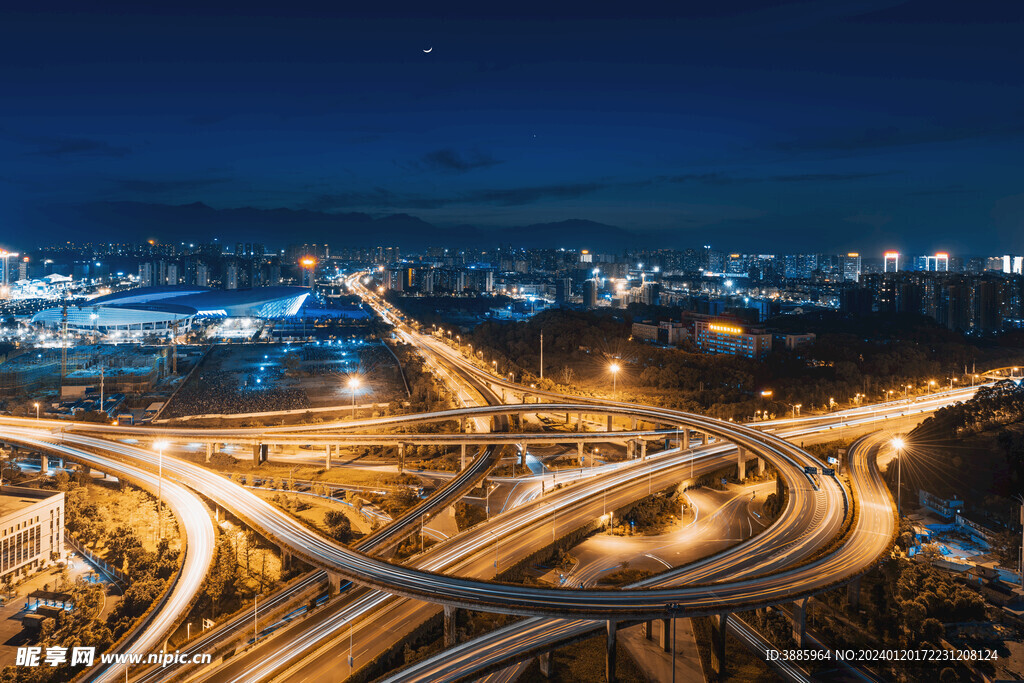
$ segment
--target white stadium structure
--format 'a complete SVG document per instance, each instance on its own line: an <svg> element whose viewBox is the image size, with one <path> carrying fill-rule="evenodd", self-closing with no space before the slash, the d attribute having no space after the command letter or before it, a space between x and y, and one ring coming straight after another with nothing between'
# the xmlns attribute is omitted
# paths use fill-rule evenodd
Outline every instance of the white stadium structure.
<svg viewBox="0 0 1024 683"><path fill-rule="evenodd" d="M67 309L67 330L87 334L106 334L118 331L131 332L166 331L176 327L179 332L189 331L197 319L239 317L270 319L289 317L297 315L310 292L308 288L283 286L228 290L219 290L195 287L163 286L136 288L92 299L85 304L69 305ZM59 328L63 321L63 308L56 307L43 310L35 314L31 320L46 327Z"/></svg>

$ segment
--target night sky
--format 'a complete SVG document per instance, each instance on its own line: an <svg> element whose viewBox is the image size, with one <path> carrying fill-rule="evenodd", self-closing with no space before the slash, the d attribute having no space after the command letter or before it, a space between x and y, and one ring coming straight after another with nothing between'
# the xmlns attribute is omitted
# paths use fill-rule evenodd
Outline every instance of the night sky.
<svg viewBox="0 0 1024 683"><path fill-rule="evenodd" d="M353 11L345 1L326 9L298 2L247 3L216 11L191 3L75 3L84 9L42 2L0 12L0 245L20 247L57 240L111 239L96 226L96 215L176 215L172 206L200 202L214 209L275 209L281 232L262 225L252 237L279 246L304 237L286 229L293 211L413 215L443 229L467 224L507 236L509 227L573 219L597 221L637 233L636 245L679 247L710 243L722 249L765 252L899 249L986 255L1024 250L1024 91L1021 87L1024 2L865 1L812 3L704 2L646 11L631 3L546 3L533 12L525 4L480 2L458 7L427 2ZM140 224L138 238L158 229Z"/></svg>

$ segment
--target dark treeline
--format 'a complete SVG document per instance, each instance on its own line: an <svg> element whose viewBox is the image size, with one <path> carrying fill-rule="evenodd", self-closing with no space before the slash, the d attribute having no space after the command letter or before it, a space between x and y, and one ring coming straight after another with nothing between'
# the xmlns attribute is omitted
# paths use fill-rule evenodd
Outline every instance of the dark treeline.
<svg viewBox="0 0 1024 683"><path fill-rule="evenodd" d="M791 405L801 403L804 411L829 405L831 399L844 406L859 393L872 400L903 395L907 383L919 387L933 379L940 388L954 376L963 381L963 371L1011 361L1006 359L1019 350L992 345L983 347L920 316L873 316L850 322L833 316L790 316L772 321L774 327L817 333L816 344L793 351L778 349L763 361L696 353L688 343L675 350L630 340L632 320L670 318L671 309L633 305L623 311L548 310L523 323L485 321L462 336L485 361L497 360L499 369L525 381L539 382L540 332L544 332L545 387L560 387L582 392L609 393L611 386L610 364L614 358L623 366L616 383L624 398L634 398L720 417L742 419L761 409L777 415L792 411ZM765 389L772 392L770 399L760 395Z"/></svg>

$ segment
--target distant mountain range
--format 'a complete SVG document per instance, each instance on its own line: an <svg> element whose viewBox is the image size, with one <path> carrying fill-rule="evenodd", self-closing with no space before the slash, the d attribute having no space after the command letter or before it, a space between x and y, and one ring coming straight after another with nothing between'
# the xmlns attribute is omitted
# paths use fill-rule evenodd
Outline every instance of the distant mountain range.
<svg viewBox="0 0 1024 683"><path fill-rule="evenodd" d="M376 218L364 213L328 213L308 210L243 208L216 209L202 203L176 205L133 202L97 202L88 204L53 207L29 217L31 233L49 241L140 242L151 238L163 243L174 242L206 243L216 238L223 244L258 241L275 248L294 243L326 243L337 246L363 247L393 245L406 249L421 249L429 246L490 248L501 245L548 248L582 248L617 251L646 242L644 236L618 227L581 219L497 229L483 229L472 226L440 227L408 214L397 214Z"/></svg>

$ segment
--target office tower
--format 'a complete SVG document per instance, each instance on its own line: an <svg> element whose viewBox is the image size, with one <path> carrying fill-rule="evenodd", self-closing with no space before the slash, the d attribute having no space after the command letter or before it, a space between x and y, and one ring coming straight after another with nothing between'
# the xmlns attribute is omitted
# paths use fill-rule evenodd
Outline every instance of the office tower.
<svg viewBox="0 0 1024 683"><path fill-rule="evenodd" d="M849 252L843 258L843 266L842 271L844 280L852 282L859 282L861 271L861 258L859 253L855 252Z"/></svg>
<svg viewBox="0 0 1024 683"><path fill-rule="evenodd" d="M899 272L899 261L900 253L893 251L885 252L884 257L883 272Z"/></svg>

